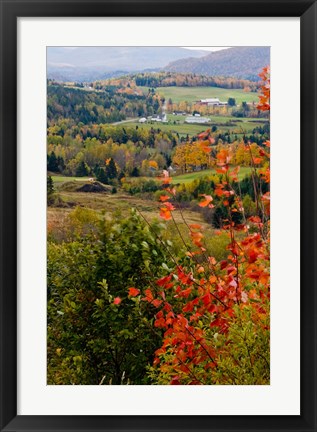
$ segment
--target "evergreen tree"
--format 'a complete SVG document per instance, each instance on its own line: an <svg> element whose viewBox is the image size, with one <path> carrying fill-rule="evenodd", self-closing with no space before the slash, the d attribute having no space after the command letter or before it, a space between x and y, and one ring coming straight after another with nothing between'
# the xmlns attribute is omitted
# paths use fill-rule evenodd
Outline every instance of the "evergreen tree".
<svg viewBox="0 0 317 432"><path fill-rule="evenodd" d="M100 169L100 165L97 163L93 169L93 172L96 177L98 176L98 173Z"/></svg>
<svg viewBox="0 0 317 432"><path fill-rule="evenodd" d="M229 97L228 100L228 106L236 106L236 102L235 98Z"/></svg>
<svg viewBox="0 0 317 432"><path fill-rule="evenodd" d="M54 184L51 176L47 176L47 197L49 197L53 194L55 190L54 188Z"/></svg>
<svg viewBox="0 0 317 432"><path fill-rule="evenodd" d="M105 171L103 168L99 168L97 172L96 177L98 181L104 184L108 184L108 180L109 181Z"/></svg>
<svg viewBox="0 0 317 432"><path fill-rule="evenodd" d="M87 164L83 161L81 161L77 167L76 172L76 176L81 177L87 176L88 174L89 173Z"/></svg>
<svg viewBox="0 0 317 432"><path fill-rule="evenodd" d="M118 174L116 166L114 161L112 157L106 167L106 174L107 178L112 179L117 178Z"/></svg>
<svg viewBox="0 0 317 432"><path fill-rule="evenodd" d="M65 169L65 165L63 157L58 156L57 159L57 161L58 171L61 172Z"/></svg>
<svg viewBox="0 0 317 432"><path fill-rule="evenodd" d="M48 155L47 162L47 170L50 171L55 172L59 172L59 170L57 158L53 150L49 156Z"/></svg>
<svg viewBox="0 0 317 432"><path fill-rule="evenodd" d="M134 167L131 173L131 177L139 177L139 169L136 167Z"/></svg>

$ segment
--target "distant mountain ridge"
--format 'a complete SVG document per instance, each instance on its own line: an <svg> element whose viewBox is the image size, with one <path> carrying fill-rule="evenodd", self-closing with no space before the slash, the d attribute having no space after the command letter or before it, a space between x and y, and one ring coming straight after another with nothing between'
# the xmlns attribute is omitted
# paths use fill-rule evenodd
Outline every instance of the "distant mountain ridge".
<svg viewBox="0 0 317 432"><path fill-rule="evenodd" d="M195 51L180 47L47 47L47 68L48 78L64 81L90 81L117 76L121 74L133 72L139 72L146 69L155 70L159 70L172 61L189 57L197 58L206 55L208 51L199 50Z"/></svg>
<svg viewBox="0 0 317 432"><path fill-rule="evenodd" d="M213 52L205 56L198 58L191 57L186 59L179 59L168 64L164 69L166 71L184 73L192 73L213 76L225 76L253 80L258 80L258 75L262 68L270 64L270 47L234 47L224 50Z"/></svg>

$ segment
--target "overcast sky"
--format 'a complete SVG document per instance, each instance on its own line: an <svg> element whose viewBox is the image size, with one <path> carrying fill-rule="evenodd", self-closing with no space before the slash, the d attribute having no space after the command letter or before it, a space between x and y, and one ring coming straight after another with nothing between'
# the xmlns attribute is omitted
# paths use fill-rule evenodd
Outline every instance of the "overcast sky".
<svg viewBox="0 0 317 432"><path fill-rule="evenodd" d="M206 47L200 46L202 47L182 47L184 48L194 50L200 50L213 51L217 51L229 48L231 47L208 47L204 46Z"/></svg>

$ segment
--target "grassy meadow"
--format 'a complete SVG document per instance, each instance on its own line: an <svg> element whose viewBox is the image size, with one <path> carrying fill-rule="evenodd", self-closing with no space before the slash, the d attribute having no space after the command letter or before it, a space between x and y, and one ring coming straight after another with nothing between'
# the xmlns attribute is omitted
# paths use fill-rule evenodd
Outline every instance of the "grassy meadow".
<svg viewBox="0 0 317 432"><path fill-rule="evenodd" d="M258 94L255 92L245 92L239 89L229 89L213 87L175 87L159 87L155 90L160 94L161 94L167 99L171 98L174 103L178 103L182 101L193 102L202 99L215 97L220 99L220 101L227 101L229 97L235 98L237 104L241 104L243 101L252 103L258 101ZM149 87L140 87L146 95L147 94Z"/></svg>
<svg viewBox="0 0 317 432"><path fill-rule="evenodd" d="M209 169L200 171L177 175L173 175L173 183L178 184L187 184L202 177L212 175L216 173L216 171L213 167L213 169ZM68 182L73 182L73 181L77 182L78 186L82 184L86 184L89 178L87 177L71 177L56 175L52 175L52 180L57 186ZM246 175L250 173L251 169L248 167L241 167L238 176L239 180L243 179ZM141 178L139 177L135 178L127 178L131 181L136 180ZM161 180L155 177L150 177L154 180L161 181ZM141 177L142 179L146 179L146 177Z"/></svg>
<svg viewBox="0 0 317 432"><path fill-rule="evenodd" d="M87 183L88 177L70 177L58 175L52 175L52 179L54 183L55 189L59 197L58 203L48 207L47 212L48 223L52 223L55 227L60 226L61 231L69 214L77 207L94 210L100 215L104 214L109 216L117 214L121 217L127 217L133 207L139 214L144 216L149 221L155 220L159 219L159 209L161 204L156 199L146 199L140 194L134 196L120 189L116 194L111 193L111 188L101 193L80 192L76 190ZM178 185L188 185L198 179L215 174L215 169L208 169L206 170L177 175L173 176L173 184ZM209 223L206 222L200 212L194 211L190 206L185 209L186 221L190 224L201 224L210 236L213 231ZM238 176L239 180L241 180L252 171L250 167L241 167ZM186 232L184 222L179 212L176 211L174 215L176 221ZM131 177L126 180L132 183L151 179L146 177L141 177L133 178ZM162 180L156 177L150 178L158 183ZM169 222L170 227L175 224Z"/></svg>
<svg viewBox="0 0 317 432"><path fill-rule="evenodd" d="M177 133L181 136L193 136L205 131L208 127L216 126L218 131L227 132L229 132L239 137L245 133L251 133L256 127L263 126L263 122L248 118L240 119L237 120L235 117L230 117L206 116L212 120L205 124L189 124L185 123L186 116L178 116L168 115L169 123L160 123L152 122L140 124L138 121L125 121L125 125L134 127L143 128L148 130L152 128L158 128L163 131L171 131Z"/></svg>
<svg viewBox="0 0 317 432"><path fill-rule="evenodd" d="M203 171L195 172L173 176L173 179L174 183L179 184L188 184L202 177L212 175L216 173L215 169L209 169ZM239 180L242 180L245 176L251 172L251 169L248 167L240 167L240 170L238 176Z"/></svg>

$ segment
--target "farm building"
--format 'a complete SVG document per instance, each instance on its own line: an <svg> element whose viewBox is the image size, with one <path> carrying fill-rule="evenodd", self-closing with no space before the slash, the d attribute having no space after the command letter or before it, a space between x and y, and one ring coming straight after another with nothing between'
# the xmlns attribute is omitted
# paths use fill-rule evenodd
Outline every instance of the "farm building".
<svg viewBox="0 0 317 432"><path fill-rule="evenodd" d="M171 114L176 115L182 115L183 116L187 114L186 112L180 111L175 111Z"/></svg>
<svg viewBox="0 0 317 432"><path fill-rule="evenodd" d="M202 99L198 102L202 105L213 106L222 106L227 105L227 102L223 102L218 99L220 98L205 98L207 99Z"/></svg>
<svg viewBox="0 0 317 432"><path fill-rule="evenodd" d="M185 123L207 123L211 121L209 118L203 117L189 116L185 118Z"/></svg>
<svg viewBox="0 0 317 432"><path fill-rule="evenodd" d="M172 175L176 173L176 169L171 166L170 165L167 169L167 170L169 173L169 175Z"/></svg>
<svg viewBox="0 0 317 432"><path fill-rule="evenodd" d="M166 114L164 113L165 114L154 116L152 117L152 121L167 123L168 122Z"/></svg>

